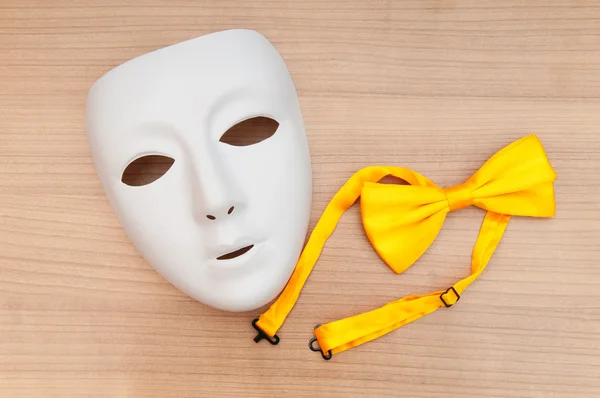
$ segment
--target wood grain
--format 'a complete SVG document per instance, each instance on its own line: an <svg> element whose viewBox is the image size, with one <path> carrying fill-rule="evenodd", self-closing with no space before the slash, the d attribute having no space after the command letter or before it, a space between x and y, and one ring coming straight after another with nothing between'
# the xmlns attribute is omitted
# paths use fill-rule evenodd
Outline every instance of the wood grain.
<svg viewBox="0 0 600 398"><path fill-rule="evenodd" d="M594 1L388 0L222 1L0 0L0 397L85 396L123 397L282 396L307 397L599 397L600 387L600 5ZM331 238L294 311L280 332L282 343L277 347L253 343L250 321L257 313L229 314L207 308L182 295L147 266L124 235L108 203L91 162L84 131L84 103L89 86L108 69L145 52L217 30L239 27L257 29L271 40L285 58L298 89L309 136L314 168L312 227L337 188L357 169L372 164L404 165L416 169L444 187L461 182L499 148L530 132L539 135L559 176L556 186L558 214L553 220L513 219L488 269L453 309L441 311L326 362L306 348L313 326L374 308L401 296L443 288L468 272L470 254L483 213L473 208L451 214L435 244L415 267L396 277L378 258L365 239L356 207L347 213Z"/></svg>

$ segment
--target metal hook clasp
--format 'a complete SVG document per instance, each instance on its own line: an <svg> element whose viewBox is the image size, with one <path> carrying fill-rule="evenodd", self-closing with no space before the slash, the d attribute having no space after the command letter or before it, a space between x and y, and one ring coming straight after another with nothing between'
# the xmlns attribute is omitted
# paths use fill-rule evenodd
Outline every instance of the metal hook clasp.
<svg viewBox="0 0 600 398"><path fill-rule="evenodd" d="M254 328L258 333L254 338L254 341L257 343L263 339L267 340L271 345L276 345L280 342L280 338L275 334L272 338L268 335L261 329L258 327L257 323L259 319L260 318L257 318L252 321L252 325Z"/></svg>
<svg viewBox="0 0 600 398"><path fill-rule="evenodd" d="M317 338L313 337L309 342L309 346L310 350L316 352L320 352L324 360L329 360L332 358L332 354L331 350L328 350L327 355L325 355L320 347L316 346L318 347L313 346L313 342L317 342ZM315 330L322 325L319 324L314 327L314 331Z"/></svg>

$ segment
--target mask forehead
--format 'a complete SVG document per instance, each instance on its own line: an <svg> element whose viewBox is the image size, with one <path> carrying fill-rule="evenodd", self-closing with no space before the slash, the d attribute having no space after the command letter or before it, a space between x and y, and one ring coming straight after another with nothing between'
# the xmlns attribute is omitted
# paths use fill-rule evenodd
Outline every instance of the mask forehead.
<svg viewBox="0 0 600 398"><path fill-rule="evenodd" d="M185 132L202 121L217 122L222 108L236 108L236 102L262 101L281 111L282 103L297 106L297 99L292 80L281 57L274 47L258 32L243 30L232 30L212 34L187 41L146 54L125 63L112 70L96 82L90 91L88 107L88 122L96 126L91 132L101 132L103 140L122 140L128 129L133 129L137 125L166 119L177 129Z"/></svg>

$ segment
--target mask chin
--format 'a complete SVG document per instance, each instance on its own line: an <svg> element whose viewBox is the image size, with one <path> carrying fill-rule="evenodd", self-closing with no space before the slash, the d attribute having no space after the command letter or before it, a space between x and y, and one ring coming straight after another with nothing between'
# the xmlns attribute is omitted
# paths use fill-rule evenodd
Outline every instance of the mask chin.
<svg viewBox="0 0 600 398"><path fill-rule="evenodd" d="M312 191L312 176L308 143L294 84L279 53L261 34L249 30L228 30L204 36L150 52L116 67L100 78L89 91L86 112L87 134L96 170L115 213L131 241L150 265L168 281L186 294L212 307L230 311L246 311L256 309L274 299L288 281L302 248L309 222Z"/></svg>

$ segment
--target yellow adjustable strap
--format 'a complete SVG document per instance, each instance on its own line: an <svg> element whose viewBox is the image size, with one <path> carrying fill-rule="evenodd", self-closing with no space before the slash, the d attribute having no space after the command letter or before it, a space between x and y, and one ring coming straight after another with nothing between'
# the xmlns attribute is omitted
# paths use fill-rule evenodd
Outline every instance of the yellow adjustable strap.
<svg viewBox="0 0 600 398"><path fill-rule="evenodd" d="M448 212L473 205L487 210L472 255L471 275L447 289L423 295L408 296L389 303L378 309L319 326L314 331L315 338L309 344L314 351L320 351L326 360L333 355L374 339L443 307L449 307L456 303L465 289L482 273L502 236L511 215L539 217L552 217L555 212L553 183L556 176L537 137L529 135L504 148L491 157L466 183L443 190L418 173L405 168L377 166L364 168L353 175L331 200L314 230L285 289L268 310L252 323L258 333L255 342L265 338L273 344L280 342L276 334L296 302L303 287L325 244L343 214L360 196L362 219L366 234L377 253L394 272L401 273L416 261L434 241ZM407 181L409 185L393 185L376 183L387 174Z"/></svg>

